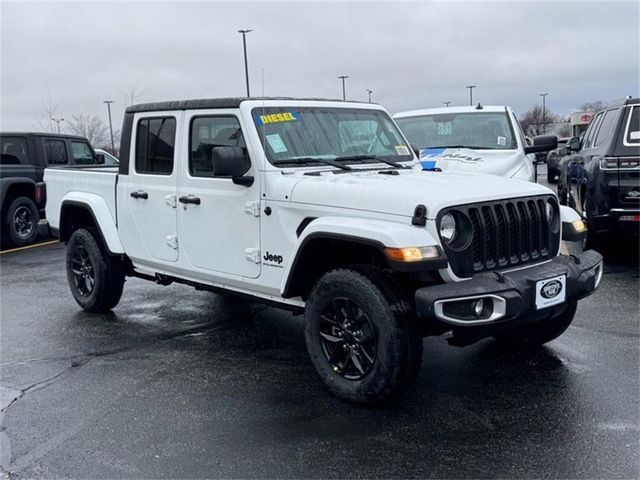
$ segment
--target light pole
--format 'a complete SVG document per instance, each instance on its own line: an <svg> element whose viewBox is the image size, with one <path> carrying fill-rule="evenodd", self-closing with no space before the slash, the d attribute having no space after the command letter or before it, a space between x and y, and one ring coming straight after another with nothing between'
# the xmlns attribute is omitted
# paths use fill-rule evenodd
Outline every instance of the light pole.
<svg viewBox="0 0 640 480"><path fill-rule="evenodd" d="M473 88L476 88L476 85L469 85L465 87L465 88L469 89L470 101L470 106L474 105L473 104L473 93L472 95Z"/></svg>
<svg viewBox="0 0 640 480"><path fill-rule="evenodd" d="M249 79L248 70L247 48L246 45L246 34L251 32L254 30L248 29L243 30L238 30L238 33L242 33L243 43L244 59L245 69L246 89L247 93L247 97L250 97Z"/></svg>
<svg viewBox="0 0 640 480"><path fill-rule="evenodd" d="M366 89L366 90L368 94L368 103L371 103L371 95L373 92L374 91L370 89Z"/></svg>
<svg viewBox="0 0 640 480"><path fill-rule="evenodd" d="M56 122L57 126L57 132L59 135L60 131L60 123L64 121L64 118L58 118L60 119L52 118L50 119L55 122Z"/></svg>
<svg viewBox="0 0 640 480"><path fill-rule="evenodd" d="M538 95L542 97L543 106L542 111L543 134L546 133L546 97L549 93L542 93Z"/></svg>
<svg viewBox="0 0 640 480"><path fill-rule="evenodd" d="M451 101L444 101L441 103L445 104L446 107L449 107L449 103L450 105Z"/></svg>
<svg viewBox="0 0 640 480"><path fill-rule="evenodd" d="M115 102L110 100L106 100L102 102L106 104L107 104L108 112L109 123L110 133L111 145L112 149L111 153L115 155L114 139L113 137L112 120L111 113L110 104Z"/></svg>
<svg viewBox="0 0 640 480"><path fill-rule="evenodd" d="M346 75L340 75L342 76L338 76L337 78L342 80L342 87L343 97L343 101L346 101L346 95L345 80L350 77Z"/></svg>

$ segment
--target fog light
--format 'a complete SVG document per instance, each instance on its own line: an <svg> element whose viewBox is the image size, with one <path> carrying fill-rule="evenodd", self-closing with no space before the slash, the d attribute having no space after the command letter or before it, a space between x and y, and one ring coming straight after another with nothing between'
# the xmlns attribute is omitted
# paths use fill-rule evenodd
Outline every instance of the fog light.
<svg viewBox="0 0 640 480"><path fill-rule="evenodd" d="M483 299L479 299L475 302L474 307L474 312L476 317L480 317L484 309L484 301Z"/></svg>
<svg viewBox="0 0 640 480"><path fill-rule="evenodd" d="M586 230L586 226L583 220L579 219L580 220L575 220L572 224L576 232L580 233Z"/></svg>

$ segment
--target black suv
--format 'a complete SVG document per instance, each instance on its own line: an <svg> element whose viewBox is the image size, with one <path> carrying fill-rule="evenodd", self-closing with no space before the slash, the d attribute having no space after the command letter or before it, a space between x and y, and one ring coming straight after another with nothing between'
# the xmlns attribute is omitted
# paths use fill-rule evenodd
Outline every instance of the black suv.
<svg viewBox="0 0 640 480"><path fill-rule="evenodd" d="M565 148L567 156L561 160L558 186L558 195L561 202L576 209L587 223L590 236L609 231L625 231L637 234L640 226L640 98L629 98L613 102L594 116L582 138L572 137Z"/></svg>
<svg viewBox="0 0 640 480"><path fill-rule="evenodd" d="M59 166L68 165L87 165L100 163L93 149L87 139L83 137L48 133L0 133L0 206L3 236L6 235L16 245L25 245L33 242L37 236L37 222L44 213L44 189L36 186L42 181L44 168L51 165Z"/></svg>

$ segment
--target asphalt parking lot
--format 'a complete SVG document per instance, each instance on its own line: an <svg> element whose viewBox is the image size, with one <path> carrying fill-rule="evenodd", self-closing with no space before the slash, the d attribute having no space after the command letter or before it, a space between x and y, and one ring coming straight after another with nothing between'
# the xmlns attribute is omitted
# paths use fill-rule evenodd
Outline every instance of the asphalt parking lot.
<svg viewBox="0 0 640 480"><path fill-rule="evenodd" d="M538 351L522 352L502 349L489 340L464 348L450 347L443 338L425 338L425 356L419 381L398 403L383 409L369 409L342 403L322 388L306 356L301 318L272 308L175 285L163 287L136 279L127 280L122 301L110 315L83 314L69 293L63 265L64 247L57 243L0 255L1 317L0 359L3 426L0 436L2 469L10 478L161 478L190 477L279 478L448 477L638 478L640 471L639 388L639 310L638 243L615 237L605 251L605 273L600 291L581 303L574 323L562 337Z"/></svg>

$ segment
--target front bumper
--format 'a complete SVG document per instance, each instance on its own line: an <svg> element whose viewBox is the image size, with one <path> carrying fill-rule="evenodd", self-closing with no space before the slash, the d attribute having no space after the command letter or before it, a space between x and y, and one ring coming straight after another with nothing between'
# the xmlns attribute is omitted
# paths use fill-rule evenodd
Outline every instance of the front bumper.
<svg viewBox="0 0 640 480"><path fill-rule="evenodd" d="M596 290L602 275L602 256L595 251L590 250L577 255L559 256L546 263L507 272L489 272L476 275L468 280L417 289L415 295L416 309L419 319L450 327L454 330L466 329L474 330L482 336L487 336L520 323L525 323L554 315L562 311L568 303L584 298ZM536 308L536 286L538 281L554 278L566 275L565 290L565 302L541 309ZM485 298L494 311L484 312L478 317L466 315L456 316L446 312L442 305L464 305L464 301Z"/></svg>

